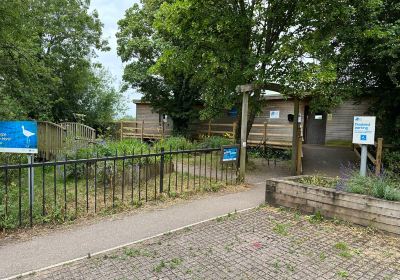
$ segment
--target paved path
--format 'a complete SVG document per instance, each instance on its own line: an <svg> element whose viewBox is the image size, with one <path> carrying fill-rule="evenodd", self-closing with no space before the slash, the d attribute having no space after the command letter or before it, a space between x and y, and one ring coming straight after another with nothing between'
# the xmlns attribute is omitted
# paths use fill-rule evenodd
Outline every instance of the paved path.
<svg viewBox="0 0 400 280"><path fill-rule="evenodd" d="M364 279L382 279L400 280L400 239L392 238L382 234L374 234L358 227L351 228L344 225L336 225L332 222L323 222L292 212L284 212L274 208L261 208L221 218L151 239L76 262L40 272L34 275L29 275L24 279L178 279Z"/></svg>
<svg viewBox="0 0 400 280"><path fill-rule="evenodd" d="M213 196L153 211L146 211L116 219L107 219L94 224L74 227L69 230L57 230L49 234L35 237L27 241L7 244L0 247L0 278L7 277L29 271L38 269L73 259L85 256L89 253L94 253L155 235L231 212L258 206L264 202L265 178L286 175L286 169L274 168L260 175L258 171L249 171L259 175L250 175L248 180L255 187L248 191L220 196Z"/></svg>
<svg viewBox="0 0 400 280"><path fill-rule="evenodd" d="M303 162L303 166L304 174L313 174L317 173L326 175L331 176L340 176L342 167L350 164L354 166L358 161L356 155L350 148L332 147L323 146L317 145L303 145L303 151L304 155Z"/></svg>

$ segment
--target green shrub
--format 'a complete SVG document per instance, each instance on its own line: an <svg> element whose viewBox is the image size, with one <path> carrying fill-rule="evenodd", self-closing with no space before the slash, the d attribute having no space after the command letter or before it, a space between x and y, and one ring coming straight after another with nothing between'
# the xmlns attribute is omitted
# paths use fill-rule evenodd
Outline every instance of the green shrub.
<svg viewBox="0 0 400 280"><path fill-rule="evenodd" d="M383 160L384 166L388 171L392 172L398 176L400 176L400 151L385 151L384 155L383 156Z"/></svg>
<svg viewBox="0 0 400 280"><path fill-rule="evenodd" d="M311 175L309 176L303 177L298 180L298 182L305 184L323 187L330 188L335 188L338 182L338 179L336 178L330 178L318 175Z"/></svg>
<svg viewBox="0 0 400 280"><path fill-rule="evenodd" d="M160 151L162 147L163 148L167 151L170 149L174 150L185 149L192 149L194 146L194 144L184 137L169 137L159 141L154 144L154 148Z"/></svg>
<svg viewBox="0 0 400 280"><path fill-rule="evenodd" d="M372 176L362 177L356 172L346 181L346 191L353 193L364 194L383 199L387 200L396 201L400 201L400 189L398 181L388 176Z"/></svg>
<svg viewBox="0 0 400 280"><path fill-rule="evenodd" d="M235 142L233 141L235 140L227 138L218 136L209 136L211 137L206 137L197 143L198 148L219 148L225 145L231 145Z"/></svg>
<svg viewBox="0 0 400 280"><path fill-rule="evenodd" d="M291 159L292 150L290 149L280 149L268 147L265 148L261 146L257 147L250 147L248 150L248 154L250 158L261 158L281 160L286 161Z"/></svg>

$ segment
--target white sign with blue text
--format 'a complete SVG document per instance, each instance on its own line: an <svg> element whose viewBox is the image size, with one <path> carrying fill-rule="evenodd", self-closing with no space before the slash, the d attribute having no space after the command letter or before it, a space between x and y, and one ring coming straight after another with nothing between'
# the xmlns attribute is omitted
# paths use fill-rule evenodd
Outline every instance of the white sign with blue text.
<svg viewBox="0 0 400 280"><path fill-rule="evenodd" d="M353 144L370 145L374 145L375 141L375 129L376 117L366 116L355 116L354 118L353 133Z"/></svg>
<svg viewBox="0 0 400 280"><path fill-rule="evenodd" d="M18 153L31 154L38 153L38 149L37 124L35 121L0 121L0 152L11 153Z"/></svg>

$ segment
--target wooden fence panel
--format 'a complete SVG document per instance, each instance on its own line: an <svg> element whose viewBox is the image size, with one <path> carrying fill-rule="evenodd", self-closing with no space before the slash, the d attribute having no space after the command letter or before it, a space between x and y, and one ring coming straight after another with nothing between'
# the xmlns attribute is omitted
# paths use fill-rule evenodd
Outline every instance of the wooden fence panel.
<svg viewBox="0 0 400 280"><path fill-rule="evenodd" d="M50 122L44 121L40 121L42 122L38 122L38 144L39 156L44 159L49 160L55 159L57 155L63 153L65 148L66 140L66 130L61 126L57 124Z"/></svg>
<svg viewBox="0 0 400 280"><path fill-rule="evenodd" d="M61 155L64 155L67 149L76 149L84 147L96 140L96 130L83 124L70 122L60 124L44 121L42 121L38 123L38 143L39 157L40 157L46 160L52 160Z"/></svg>

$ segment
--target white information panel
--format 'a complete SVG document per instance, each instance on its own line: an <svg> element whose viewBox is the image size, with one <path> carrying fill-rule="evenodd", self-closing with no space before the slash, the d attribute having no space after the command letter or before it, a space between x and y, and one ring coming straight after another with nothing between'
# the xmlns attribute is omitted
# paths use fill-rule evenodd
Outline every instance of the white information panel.
<svg viewBox="0 0 400 280"><path fill-rule="evenodd" d="M354 118L353 133L353 143L355 144L374 145L375 133L375 129L376 117L366 116L355 116Z"/></svg>
<svg viewBox="0 0 400 280"><path fill-rule="evenodd" d="M280 117L280 111L270 111L270 119L279 119Z"/></svg>

